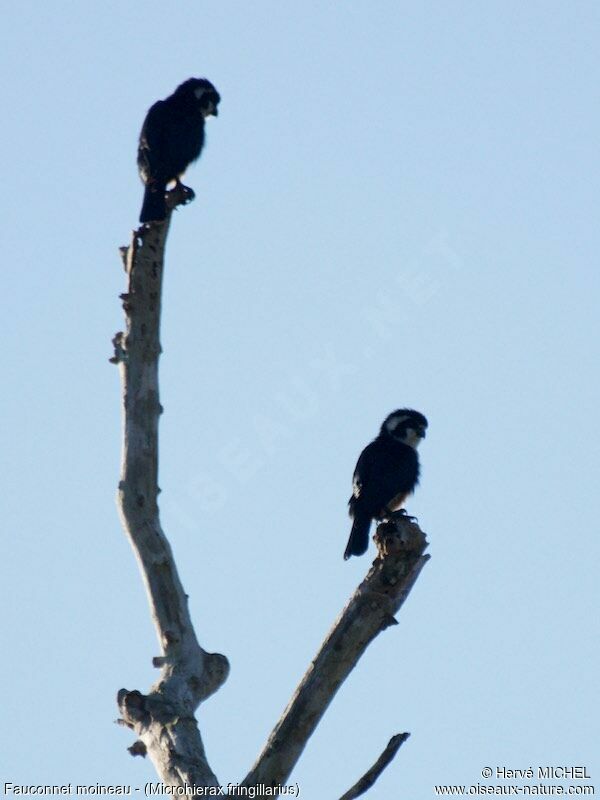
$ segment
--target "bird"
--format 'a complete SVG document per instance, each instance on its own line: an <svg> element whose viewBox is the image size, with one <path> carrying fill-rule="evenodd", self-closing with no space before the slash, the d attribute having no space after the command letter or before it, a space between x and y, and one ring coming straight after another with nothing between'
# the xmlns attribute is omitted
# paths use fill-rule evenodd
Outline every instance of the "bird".
<svg viewBox="0 0 600 800"><path fill-rule="evenodd" d="M190 163L198 159L203 149L205 120L210 116L217 116L220 96L213 84L205 78L190 78L184 82L168 97L153 104L146 115L139 138L137 161L140 176L146 188L140 218L141 223L164 220L167 212L165 197L167 185L174 181L177 187L184 189L188 201L194 198L194 192L181 184L180 178Z"/></svg>
<svg viewBox="0 0 600 800"><path fill-rule="evenodd" d="M403 408L390 413L383 422L379 434L360 454L353 475L353 492L349 502L349 514L353 521L351 531L344 555L345 561L352 556L360 556L367 550L370 527L373 519L385 519L393 512L401 509L406 499L415 489L419 480L419 463L417 447L426 434L428 423L424 415L412 409Z"/></svg>

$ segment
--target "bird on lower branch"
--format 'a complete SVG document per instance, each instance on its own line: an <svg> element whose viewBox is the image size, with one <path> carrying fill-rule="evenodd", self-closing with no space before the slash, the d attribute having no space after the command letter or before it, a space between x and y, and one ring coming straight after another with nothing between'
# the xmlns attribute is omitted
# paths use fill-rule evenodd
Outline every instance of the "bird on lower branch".
<svg viewBox="0 0 600 800"><path fill-rule="evenodd" d="M354 519L344 558L361 555L367 550L371 521L384 519L394 512L401 509L406 499L416 488L419 478L419 463L417 447L426 434L428 424L426 418L420 413L411 409L398 409L387 416L376 439L366 446L360 455L353 476L353 493L349 501L349 514Z"/></svg>
<svg viewBox="0 0 600 800"><path fill-rule="evenodd" d="M165 219L167 211L165 197L167 185L173 181L186 193L188 201L194 198L194 192L181 184L180 178L190 163L198 159L203 149L205 120L210 116L217 116L220 95L211 82L202 78L190 78L180 85L173 94L151 106L144 121L139 139L137 162L141 179L146 186L139 222L147 222Z"/></svg>

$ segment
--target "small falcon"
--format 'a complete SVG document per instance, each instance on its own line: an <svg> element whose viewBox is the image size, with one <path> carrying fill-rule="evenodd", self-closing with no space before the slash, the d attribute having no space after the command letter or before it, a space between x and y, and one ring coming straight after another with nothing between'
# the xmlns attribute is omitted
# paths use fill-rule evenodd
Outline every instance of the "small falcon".
<svg viewBox="0 0 600 800"><path fill-rule="evenodd" d="M140 176L146 187L139 222L164 220L166 216L165 192L168 184L174 181L178 186L182 187L180 179L188 166L200 156L204 143L204 129L205 119L212 115L217 117L220 95L211 82L202 78L190 78L179 86L172 95L155 103L149 110L143 124L139 140L137 160ZM194 198L194 192L184 186L188 201Z"/></svg>
<svg viewBox="0 0 600 800"><path fill-rule="evenodd" d="M382 424L379 435L362 452L356 465L353 477L353 494L349 501L349 514L354 520L344 556L345 560L353 555L360 556L367 550L371 521L384 519L391 513L401 509L405 500L416 488L419 478L419 462L417 452L418 443L425 437L428 423L424 415L412 409L400 409L389 414Z"/></svg>

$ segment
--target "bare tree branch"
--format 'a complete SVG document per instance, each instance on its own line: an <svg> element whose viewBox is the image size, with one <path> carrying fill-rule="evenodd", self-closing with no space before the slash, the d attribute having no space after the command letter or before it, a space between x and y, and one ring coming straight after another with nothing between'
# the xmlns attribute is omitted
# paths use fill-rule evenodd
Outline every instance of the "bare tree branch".
<svg viewBox="0 0 600 800"><path fill-rule="evenodd" d="M129 537L140 567L162 653L153 663L162 670L160 679L147 695L123 689L117 694L123 724L135 731L138 740L129 750L135 755L149 755L165 785L215 787L219 784L208 764L194 714L200 702L218 689L227 677L229 666L224 655L206 653L198 643L188 610L187 598L180 581L169 543L161 527L158 505L158 421L162 410L159 400L158 365L161 348L159 339L162 283L165 245L170 221L170 212L165 221L143 226L133 233L131 244L122 251L128 278L128 291L122 297L126 318L126 332L115 335L113 363L119 364L123 391L123 443L121 477L118 494L118 503L123 526Z"/></svg>
<svg viewBox="0 0 600 800"><path fill-rule="evenodd" d="M393 521L379 524L375 538L379 553L366 578L358 588L323 643L319 652L308 669L253 767L241 785L274 787L286 783L307 742L340 686L355 666L371 641L382 631L396 623L394 615L402 605L429 556L423 554L427 545L425 537L413 518L397 514Z"/></svg>
<svg viewBox="0 0 600 800"><path fill-rule="evenodd" d="M363 794L371 788L384 770L391 762L394 758L402 744L409 738L410 734L405 732L401 734L397 734L391 738L386 747L373 766L339 799L342 800L353 800Z"/></svg>
<svg viewBox="0 0 600 800"><path fill-rule="evenodd" d="M150 757L163 783L172 786L218 788L218 782L208 763L194 713L200 703L218 689L226 679L230 667L224 655L207 653L199 644L188 611L187 597L181 584L168 540L162 530L158 506L158 423L161 412L158 377L161 296L165 246L170 222L170 210L165 222L147 224L134 231L131 244L121 250L128 277L128 290L122 297L127 329L113 338L115 352L112 361L120 366L123 395L123 449L118 501L122 523L138 559L162 653L152 661L161 671L161 677L146 696L137 690L121 689L117 695L122 724L134 731L138 739L129 747L130 754ZM334 695L376 635L396 622L394 615L402 605L427 559L425 537L412 518L400 515L378 527L375 539L380 554L334 625L242 785L271 789L285 783ZM345 798L355 797L371 785L394 755L392 740L378 761ZM190 198L171 197L168 203L169 208Z"/></svg>

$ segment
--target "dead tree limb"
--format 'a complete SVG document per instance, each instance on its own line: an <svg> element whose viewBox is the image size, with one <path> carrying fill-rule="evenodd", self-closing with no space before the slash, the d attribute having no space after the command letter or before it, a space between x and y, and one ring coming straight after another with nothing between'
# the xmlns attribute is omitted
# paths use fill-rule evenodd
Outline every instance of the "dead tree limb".
<svg viewBox="0 0 600 800"><path fill-rule="evenodd" d="M146 224L133 233L131 244L121 250L128 278L128 290L122 297L127 329L115 336L113 362L120 366L123 398L123 447L118 502L122 522L137 557L162 653L153 661L162 674L148 694L122 689L117 693L122 724L133 730L138 738L129 749L132 755L149 755L163 783L170 786L217 788L219 782L209 766L194 714L199 704L224 684L230 666L223 655L207 653L199 644L188 611L187 597L180 582L170 546L161 527L158 505L158 423L161 412L158 377L161 296L165 247L170 221L170 211L165 222ZM428 557L423 554L427 545L424 535L411 519L400 515L378 527L375 539L380 554L332 628L242 786L272 788L285 784L309 739L337 691L375 636L396 622L394 615L404 602ZM374 780L393 756L391 743L375 765L361 780L366 790L370 774Z"/></svg>
<svg viewBox="0 0 600 800"><path fill-rule="evenodd" d="M402 605L429 556L423 554L427 544L424 534L410 517L397 515L393 521L380 524L375 537L379 553L366 578L358 588L334 625L300 683L252 769L242 783L246 787L263 785L273 787L285 784L309 739L336 693L373 639L390 625L397 624L394 615Z"/></svg>
<svg viewBox="0 0 600 800"><path fill-rule="evenodd" d="M387 766L389 765L396 755L401 745L408 739L410 734L405 732L401 734L397 734L391 738L386 747L373 766L339 799L342 800L354 800L363 794L371 788Z"/></svg>
<svg viewBox="0 0 600 800"><path fill-rule="evenodd" d="M123 402L123 436L121 477L118 493L118 504L122 523L136 555L146 589L162 653L153 663L162 670L160 678L147 695L123 689L118 693L121 722L136 733L138 740L129 750L134 755L149 755L163 783L174 786L216 787L218 783L208 764L194 714L199 704L220 687L227 677L229 666L224 655L206 653L198 643L188 610L187 598L180 581L169 543L161 527L158 505L158 422L162 410L159 399L158 364L161 351L160 338L161 293L165 246L170 220L170 212L164 222L145 225L134 231L131 243L122 253L128 278L128 290L122 297L127 329L113 338L115 353L111 361L120 367Z"/></svg>

